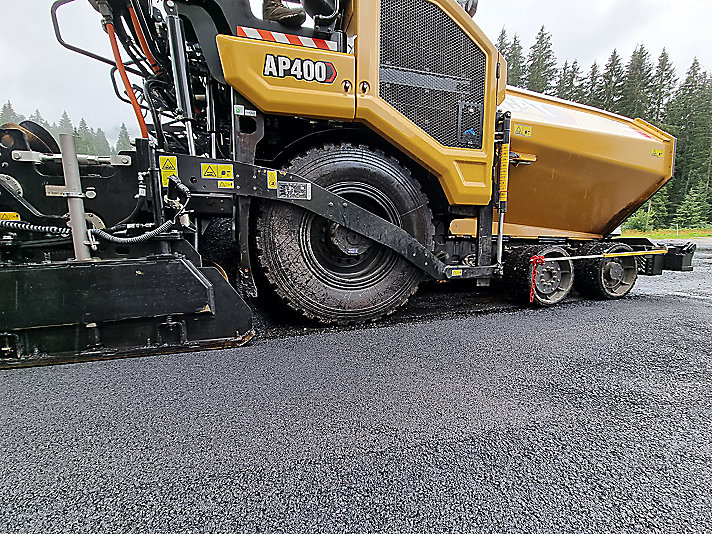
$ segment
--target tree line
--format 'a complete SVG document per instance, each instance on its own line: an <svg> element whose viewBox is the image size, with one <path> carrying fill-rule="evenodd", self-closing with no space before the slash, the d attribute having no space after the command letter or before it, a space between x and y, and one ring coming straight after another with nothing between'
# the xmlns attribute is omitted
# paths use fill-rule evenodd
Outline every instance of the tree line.
<svg viewBox="0 0 712 534"><path fill-rule="evenodd" d="M123 150L131 150L130 137L126 124L122 123L116 143L112 145L109 141L104 131L100 128L95 129L89 126L83 117L76 127L65 110L59 121L50 123L42 116L39 110L35 110L30 116L26 117L15 111L9 99L0 110L0 125L8 123L19 123L26 119L30 120L42 126L56 138L62 133L71 134L75 136L78 153L91 155L106 156L118 153Z"/></svg>
<svg viewBox="0 0 712 534"><path fill-rule="evenodd" d="M712 189L709 184L712 177L712 74L705 71L695 58L684 75L679 77L666 49L655 59L643 44L639 44L626 62L615 48L605 62L595 61L586 71L577 60L567 60L561 65L554 54L551 34L542 25L530 49L525 50L518 35L509 36L503 27L496 44L508 63L508 84L588 105L633 118L641 118L677 137L676 163L672 180L626 222L626 227L644 230L675 226L690 228L706 227L712 224Z"/></svg>

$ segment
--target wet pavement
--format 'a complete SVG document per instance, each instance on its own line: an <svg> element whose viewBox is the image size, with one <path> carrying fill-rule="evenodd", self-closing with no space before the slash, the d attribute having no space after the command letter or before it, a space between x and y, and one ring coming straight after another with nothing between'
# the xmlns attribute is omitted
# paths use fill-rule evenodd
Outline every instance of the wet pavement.
<svg viewBox="0 0 712 534"><path fill-rule="evenodd" d="M472 294L467 286L426 288L393 318L365 328L319 329L300 324L283 331L280 317L261 314L262 337L241 349L0 372L0 532L607 532L712 532L712 240L701 241L693 273L641 279L633 295L621 301L601 303L574 298L551 310L522 310L492 290Z"/></svg>

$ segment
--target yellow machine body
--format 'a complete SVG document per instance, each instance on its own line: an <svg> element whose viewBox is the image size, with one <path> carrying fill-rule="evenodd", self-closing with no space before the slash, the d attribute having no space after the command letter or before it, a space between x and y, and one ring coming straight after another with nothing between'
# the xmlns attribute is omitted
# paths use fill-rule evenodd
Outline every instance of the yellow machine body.
<svg viewBox="0 0 712 534"><path fill-rule="evenodd" d="M437 177L450 204L485 205L491 200L495 118L497 106L504 98L506 64L490 41L454 0L421 1L447 17L456 32L462 32L483 54L485 61L481 148L473 149L443 145L387 102L380 96L381 50L381 6L378 0L362 0L351 3L346 16L346 31L350 44L349 54L245 37L217 36L218 47L226 81L264 113L360 122L391 143ZM300 80L292 76L265 76L266 56L332 63L338 73L331 84ZM458 58L458 49L450 49L441 42L431 42L427 45L450 55L457 61L468 61L468 58Z"/></svg>
<svg viewBox="0 0 712 534"><path fill-rule="evenodd" d="M495 160L495 120L497 109L512 112L511 165L508 206L504 234L519 237L553 236L588 239L609 234L671 178L674 160L675 138L642 121L629 119L589 107L506 86L506 63L496 48L454 0L412 0L421 17L427 10L447 20L450 34L440 35L440 41L428 41L402 33L404 39L415 39L402 46L416 55L425 55L433 47L446 56L443 61L475 61L452 46L456 37L474 45L484 64L482 77L483 91L480 147L472 148L443 144L382 95L389 86L384 81L384 49L398 46L383 29L384 9L391 9L385 0L362 0L351 2L345 17L349 47L346 53L279 42L270 37L256 38L218 35L217 42L226 81L264 113L361 123L414 160L437 178L450 205L487 205L492 197L492 171ZM278 71L280 58L288 58L290 67L295 60L331 65L327 84ZM450 228L453 234L475 235L476 220L456 220ZM423 81L407 69L394 69L395 75L411 76L415 87ZM427 105L427 93L411 106ZM456 78L441 77L444 83L456 83Z"/></svg>
<svg viewBox="0 0 712 534"><path fill-rule="evenodd" d="M529 165L519 165L510 169L509 204L505 232L514 236L565 235L576 237L598 237L609 234L671 178L674 164L675 138L640 119L630 119L578 104L510 87L502 108L512 112L512 151L536 155L536 161Z"/></svg>

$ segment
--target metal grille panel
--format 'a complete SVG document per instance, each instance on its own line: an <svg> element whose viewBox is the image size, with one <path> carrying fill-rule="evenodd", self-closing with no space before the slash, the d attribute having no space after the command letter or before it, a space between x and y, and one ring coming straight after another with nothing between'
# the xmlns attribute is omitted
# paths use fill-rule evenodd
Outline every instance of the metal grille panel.
<svg viewBox="0 0 712 534"><path fill-rule="evenodd" d="M381 0L380 71L379 95L387 102L439 142L448 147L482 148L482 134L486 73L486 55L445 12L426 0Z"/></svg>

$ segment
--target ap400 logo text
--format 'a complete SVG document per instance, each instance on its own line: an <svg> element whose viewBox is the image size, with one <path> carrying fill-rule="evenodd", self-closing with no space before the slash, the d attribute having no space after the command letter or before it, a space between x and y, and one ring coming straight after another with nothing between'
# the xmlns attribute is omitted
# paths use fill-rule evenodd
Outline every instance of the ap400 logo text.
<svg viewBox="0 0 712 534"><path fill-rule="evenodd" d="M318 61L314 61L307 59L294 58L294 59L284 56L276 56L268 54L265 59L263 76L281 78L292 77L301 81L315 82L327 84L333 83L337 76L337 70L331 62Z"/></svg>

